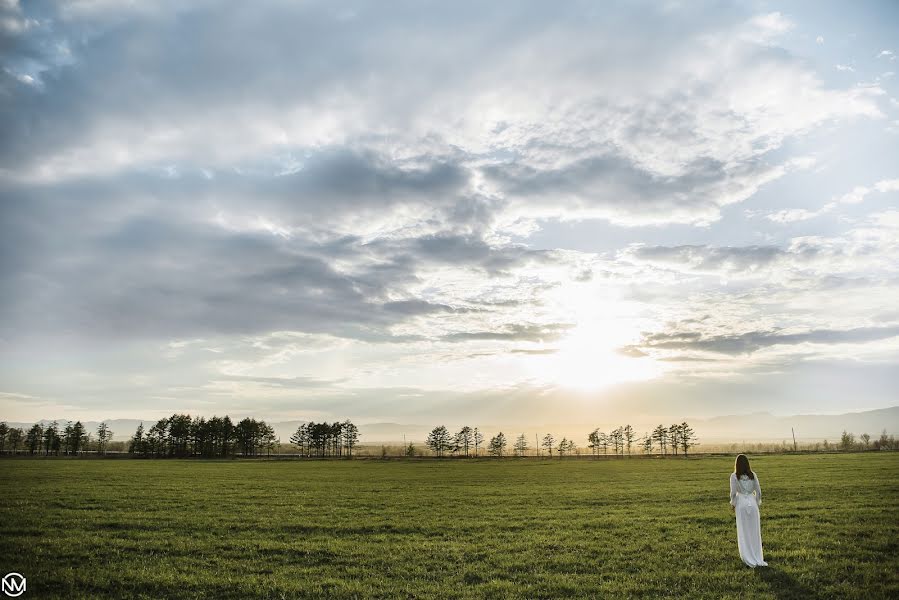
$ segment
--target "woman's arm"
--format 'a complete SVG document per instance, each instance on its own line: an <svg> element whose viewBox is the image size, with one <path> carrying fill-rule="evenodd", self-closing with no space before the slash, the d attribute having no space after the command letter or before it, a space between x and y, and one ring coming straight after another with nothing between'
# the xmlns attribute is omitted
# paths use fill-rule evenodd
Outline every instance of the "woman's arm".
<svg viewBox="0 0 899 600"><path fill-rule="evenodd" d="M735 507L736 503L736 496L737 492L736 488L737 484L735 474L732 473L730 477L730 504Z"/></svg>
<svg viewBox="0 0 899 600"><path fill-rule="evenodd" d="M757 501L757 505L760 506L762 501L762 497L761 490L759 482L758 475L756 474L754 479L755 483L755 488Z"/></svg>

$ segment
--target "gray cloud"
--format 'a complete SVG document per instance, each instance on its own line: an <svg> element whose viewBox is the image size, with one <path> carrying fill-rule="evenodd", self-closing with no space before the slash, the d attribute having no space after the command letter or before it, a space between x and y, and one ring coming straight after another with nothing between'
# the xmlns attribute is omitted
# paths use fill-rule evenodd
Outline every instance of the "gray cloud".
<svg viewBox="0 0 899 600"><path fill-rule="evenodd" d="M506 326L497 330L485 331L470 331L453 333L443 336L442 340L451 341L523 341L540 342L557 340L568 330L574 326L570 324L564 323L540 324L522 324L518 323Z"/></svg>
<svg viewBox="0 0 899 600"><path fill-rule="evenodd" d="M804 343L827 344L862 343L891 338L899 335L899 325L863 327L844 330L828 329L818 329L789 334L778 330L764 330L752 331L736 335L709 335L694 331L684 331L664 332L644 334L640 344L626 348L630 353L648 349L679 351L701 351L732 355L749 354L764 348L781 345L795 345Z"/></svg>

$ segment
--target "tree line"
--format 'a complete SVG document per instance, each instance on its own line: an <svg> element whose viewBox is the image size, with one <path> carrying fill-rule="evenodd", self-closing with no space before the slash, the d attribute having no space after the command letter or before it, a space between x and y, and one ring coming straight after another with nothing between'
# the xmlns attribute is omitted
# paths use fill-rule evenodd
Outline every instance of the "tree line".
<svg viewBox="0 0 899 600"><path fill-rule="evenodd" d="M600 451L607 455L610 447L615 455L630 455L635 446L639 446L645 454L652 454L656 449L661 456L669 454L687 456L689 450L698 444L695 432L687 422L667 426L661 425L639 437L630 423L607 432L596 429L589 434L587 447L595 457ZM479 456L482 445L488 455L501 457L509 454L509 444L504 432L494 435L484 447L485 437L477 427L464 426L453 435L445 426L441 425L434 428L427 437L426 446L438 457L449 456ZM536 435L534 448L540 456L544 451L549 457L579 454L579 450L574 440L564 437L558 440L552 433L546 433L541 440ZM522 433L516 439L511 449L513 456L523 456L532 448L526 435ZM411 443L404 452L408 456L414 455L414 447Z"/></svg>
<svg viewBox="0 0 899 600"><path fill-rule="evenodd" d="M4 422L0 422L0 453L5 452L8 448L13 454L17 454L20 447L29 455L77 455L87 450L92 443L92 436L80 421L68 422L60 429L59 422L55 421L46 425L35 423L27 431L20 428L11 428ZM101 423L96 432L96 441L94 445L99 453L105 453L108 444L111 440L113 433L105 423Z"/></svg>
<svg viewBox="0 0 899 600"><path fill-rule="evenodd" d="M263 452L270 454L276 447L278 442L273 428L264 421L246 418L234 423L228 415L222 417L214 416L208 419L200 416L192 417L187 414L173 414L171 417L160 419L147 430L141 422L130 441L128 450L132 455L144 457L185 457L196 456L210 458L239 455L246 456L256 456Z"/></svg>
<svg viewBox="0 0 899 600"><path fill-rule="evenodd" d="M234 423L229 416L206 418L179 414L155 422L148 430L142 422L128 442L112 441L113 433L106 423L101 423L94 432L89 432L82 422L35 424L29 428L9 427L7 423L0 421L0 453L39 455L78 455L88 451L105 454L111 446L112 451L125 450L137 457L201 457L254 456L271 453L282 446L272 427L264 421L247 418ZM561 457L582 454L575 441L565 437L558 439L551 433L530 439L522 433L512 441L501 432L488 439L479 428L466 426L453 434L443 425L433 428L427 437L426 446L435 456L524 456L533 449L538 456ZM595 429L587 435L587 448L591 454L623 456L639 451L646 455L686 455L698 444L695 432L686 422L666 426L661 424L639 437L631 425L624 425L606 432ZM350 420L339 422L310 422L300 425L289 440L301 457L352 457L359 444L359 429ZM884 429L878 439L865 432L858 436L845 430L837 443L823 442L812 447L817 451L899 450L899 442ZM419 455L412 442L402 452L408 457ZM382 456L386 456L386 449L382 447Z"/></svg>
<svg viewBox="0 0 899 600"><path fill-rule="evenodd" d="M289 440L298 450L302 456L315 456L319 457L336 456L344 456L351 457L354 449L358 445L359 437L358 427L349 420L341 422L328 423L324 422L320 423L310 422L300 425L296 431Z"/></svg>

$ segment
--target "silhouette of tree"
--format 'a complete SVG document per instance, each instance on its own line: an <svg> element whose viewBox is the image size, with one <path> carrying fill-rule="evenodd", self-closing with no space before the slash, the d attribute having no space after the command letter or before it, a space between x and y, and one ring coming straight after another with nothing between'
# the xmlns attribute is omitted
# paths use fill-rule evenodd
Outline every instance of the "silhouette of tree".
<svg viewBox="0 0 899 600"><path fill-rule="evenodd" d="M58 422L54 421L46 427L44 431L44 451L45 455L49 455L52 452L58 455L61 447L61 440L59 434Z"/></svg>
<svg viewBox="0 0 899 600"><path fill-rule="evenodd" d="M41 425L36 422L28 431L25 438L25 446L30 454L33 455L39 453L43 437L43 429Z"/></svg>
<svg viewBox="0 0 899 600"><path fill-rule="evenodd" d="M502 432L500 432L490 440L489 449L490 454L498 457L502 457L505 451L507 444L506 438Z"/></svg>
<svg viewBox="0 0 899 600"><path fill-rule="evenodd" d="M514 447L514 450L517 456L523 457L529 448L526 435L522 433L516 440Z"/></svg>
<svg viewBox="0 0 899 600"><path fill-rule="evenodd" d="M695 446L695 432L686 422L682 422L678 428L680 444L684 455L686 457L690 448Z"/></svg>
<svg viewBox="0 0 899 600"><path fill-rule="evenodd" d="M344 444L346 448L347 455L351 457L354 449L358 443L359 439L359 432L358 427L349 420L347 420L343 423L344 435Z"/></svg>
<svg viewBox="0 0 899 600"><path fill-rule="evenodd" d="M446 427L441 425L442 426L435 427L428 436L426 443L429 448L434 451L437 457L441 457L450 447L452 440L449 432Z"/></svg>
<svg viewBox="0 0 899 600"><path fill-rule="evenodd" d="M668 429L668 437L670 446L672 449L674 454L677 455L679 447L681 442L680 431L680 426L677 424L671 424Z"/></svg>
<svg viewBox="0 0 899 600"><path fill-rule="evenodd" d="M473 438L474 434L472 428L468 426L463 426L455 436L454 445L456 451L461 452L467 457L473 444Z"/></svg>
<svg viewBox="0 0 899 600"><path fill-rule="evenodd" d="M144 456L147 454L145 442L144 426L142 422L141 422L135 432L130 441L129 448L129 453Z"/></svg>
<svg viewBox="0 0 899 600"><path fill-rule="evenodd" d="M22 441L24 437L24 431L20 428L10 428L8 432L8 441L13 455L17 454L18 448Z"/></svg>

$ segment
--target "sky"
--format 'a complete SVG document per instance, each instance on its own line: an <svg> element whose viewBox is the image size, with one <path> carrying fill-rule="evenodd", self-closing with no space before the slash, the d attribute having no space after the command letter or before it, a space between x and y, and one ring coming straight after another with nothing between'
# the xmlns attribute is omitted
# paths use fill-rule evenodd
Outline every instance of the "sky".
<svg viewBox="0 0 899 600"><path fill-rule="evenodd" d="M899 405L899 4L892 2L256 2L248 3L1 0L0 15L0 417L6 420L156 418L177 412L266 418L429 423L591 423L756 413L841 413Z"/></svg>

